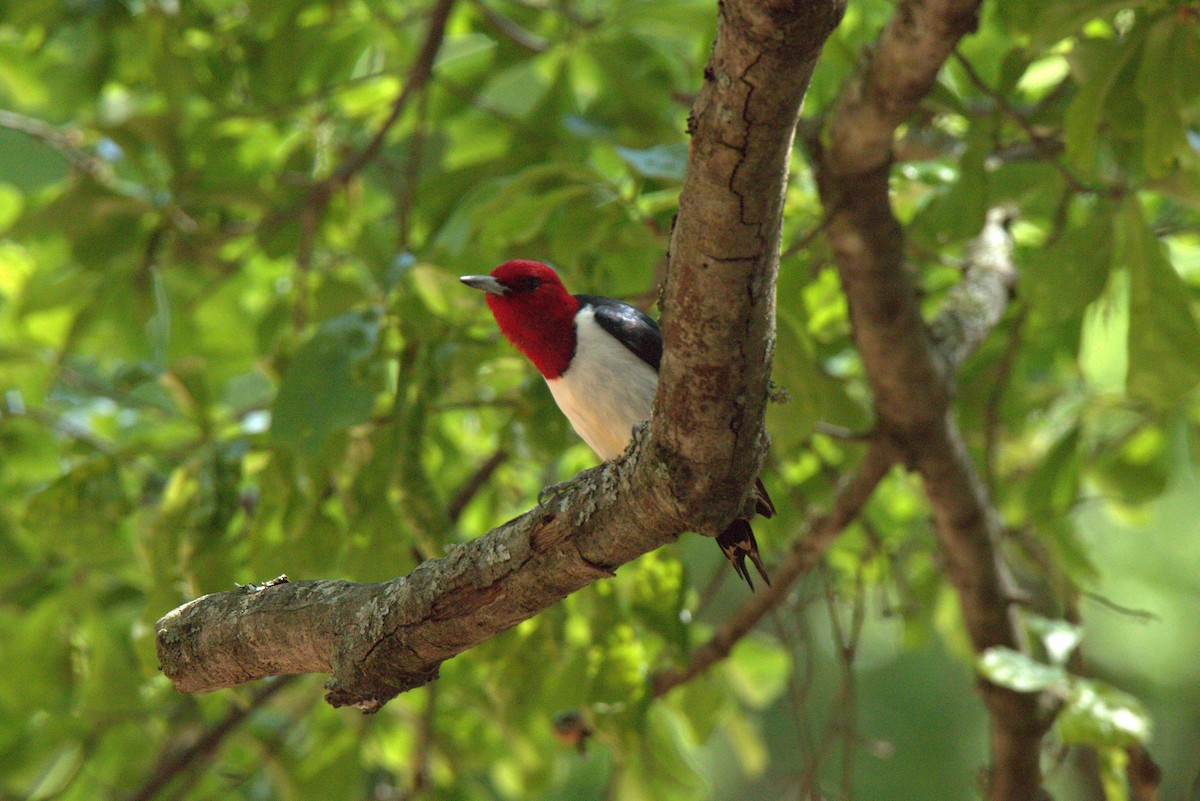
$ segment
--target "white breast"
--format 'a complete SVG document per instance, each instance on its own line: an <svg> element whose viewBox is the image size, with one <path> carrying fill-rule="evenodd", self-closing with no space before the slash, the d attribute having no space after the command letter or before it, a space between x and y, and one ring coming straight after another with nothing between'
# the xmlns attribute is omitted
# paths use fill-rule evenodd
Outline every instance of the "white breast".
<svg viewBox="0 0 1200 801"><path fill-rule="evenodd" d="M605 461L622 453L629 443L634 425L649 418L657 382L657 372L604 330L595 322L593 309L585 308L576 317L577 346L570 368L557 379L546 379L557 404L582 439Z"/></svg>

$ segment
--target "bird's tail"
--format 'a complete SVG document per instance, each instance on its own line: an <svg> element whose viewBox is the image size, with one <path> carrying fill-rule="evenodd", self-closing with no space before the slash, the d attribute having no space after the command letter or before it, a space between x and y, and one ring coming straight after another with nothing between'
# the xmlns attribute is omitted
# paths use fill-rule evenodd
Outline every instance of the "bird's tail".
<svg viewBox="0 0 1200 801"><path fill-rule="evenodd" d="M761 560L756 540L749 522L742 519L735 519L717 538L718 544L738 575L747 582L752 591L754 586L746 566L746 557L750 558L759 573L769 587L770 580Z"/></svg>

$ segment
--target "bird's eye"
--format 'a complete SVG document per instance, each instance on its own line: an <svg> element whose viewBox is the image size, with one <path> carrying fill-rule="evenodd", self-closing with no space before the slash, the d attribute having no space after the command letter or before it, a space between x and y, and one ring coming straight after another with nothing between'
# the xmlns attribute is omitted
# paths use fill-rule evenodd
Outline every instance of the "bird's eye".
<svg viewBox="0 0 1200 801"><path fill-rule="evenodd" d="M527 276L516 283L512 289L516 292L528 292L536 290L542 284L542 280L535 276Z"/></svg>

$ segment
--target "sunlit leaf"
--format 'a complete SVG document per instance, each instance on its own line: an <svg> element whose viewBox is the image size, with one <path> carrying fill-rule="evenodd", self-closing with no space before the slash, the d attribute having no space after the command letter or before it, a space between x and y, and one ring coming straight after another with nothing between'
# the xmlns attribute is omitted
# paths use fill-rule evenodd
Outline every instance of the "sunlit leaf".
<svg viewBox="0 0 1200 801"><path fill-rule="evenodd" d="M1099 747L1118 747L1136 744L1144 744L1150 739L1151 723L1146 710L1137 699L1103 682L1078 678L1072 684L1067 703L1056 718L1055 727L1064 742Z"/></svg>
<svg viewBox="0 0 1200 801"><path fill-rule="evenodd" d="M1118 219L1116 264L1128 267L1130 278L1129 376L1128 387L1131 394L1159 408L1173 406L1200 382L1200 332L1188 301L1190 291L1169 262L1145 221L1138 202L1131 200L1126 202Z"/></svg>
<svg viewBox="0 0 1200 801"><path fill-rule="evenodd" d="M1022 617L1028 629L1039 638L1051 663L1055 665L1065 665L1070 656L1078 647L1084 635L1081 627L1063 620L1048 618L1033 614L1027 614Z"/></svg>
<svg viewBox="0 0 1200 801"><path fill-rule="evenodd" d="M1066 671L1060 666L1039 662L1026 655L1008 648L992 647L983 652L977 659L977 667L981 674L991 682L1018 692L1036 692L1065 685L1068 677Z"/></svg>
<svg viewBox="0 0 1200 801"><path fill-rule="evenodd" d="M727 674L731 686L741 700L755 708L762 708L773 702L786 689L791 660L784 649L762 638L747 637L739 642L730 658Z"/></svg>

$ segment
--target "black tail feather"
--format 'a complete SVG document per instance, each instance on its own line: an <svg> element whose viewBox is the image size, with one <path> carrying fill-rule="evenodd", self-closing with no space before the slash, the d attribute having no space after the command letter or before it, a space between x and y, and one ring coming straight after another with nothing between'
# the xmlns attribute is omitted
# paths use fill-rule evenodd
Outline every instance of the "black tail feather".
<svg viewBox="0 0 1200 801"><path fill-rule="evenodd" d="M746 558L749 557L766 584L770 586L770 579L763 565L752 529L748 521L736 518L717 538L717 543L739 577L745 581L753 592L754 586L746 565Z"/></svg>

